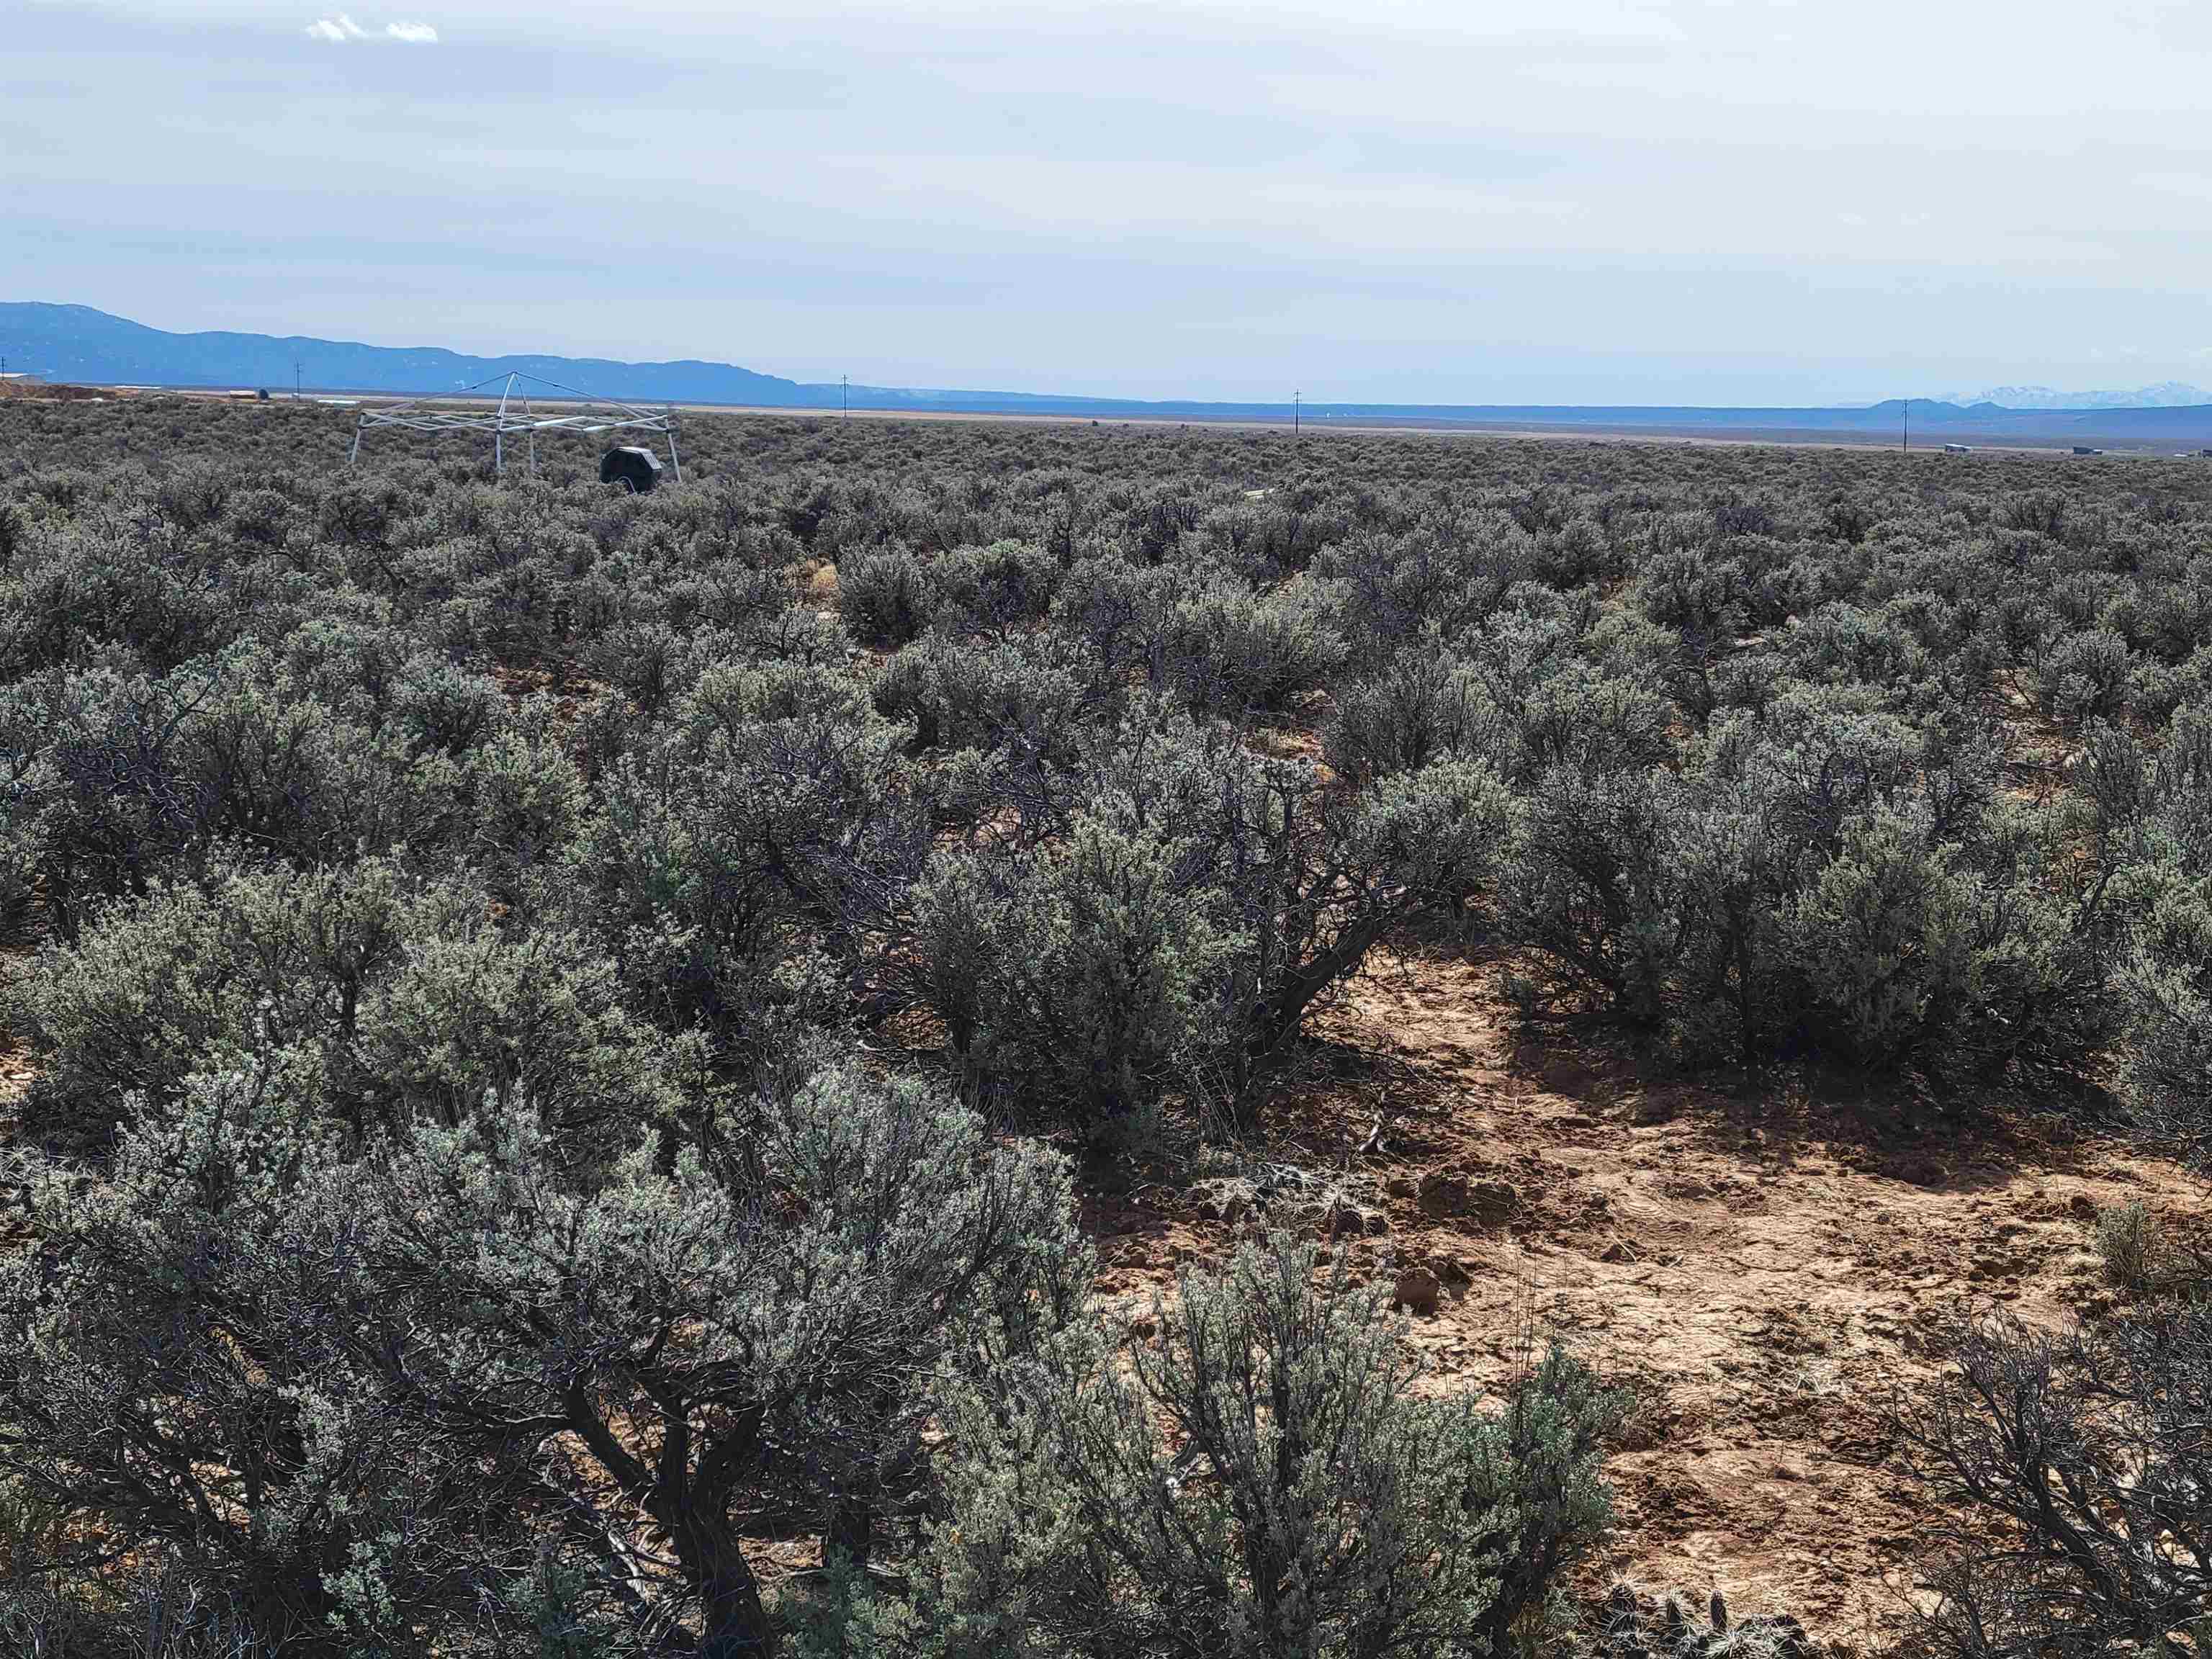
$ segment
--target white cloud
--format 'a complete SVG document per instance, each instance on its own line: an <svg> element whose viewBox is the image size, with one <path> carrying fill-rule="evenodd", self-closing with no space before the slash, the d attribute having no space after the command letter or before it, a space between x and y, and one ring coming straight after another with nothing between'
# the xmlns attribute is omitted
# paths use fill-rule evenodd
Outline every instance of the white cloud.
<svg viewBox="0 0 2212 1659"><path fill-rule="evenodd" d="M630 0L626 8L546 6L542 0L360 0L369 16L234 0L0 3L12 27L0 82L0 155L70 117L62 89L128 29L102 133L9 185L10 214L78 229L68 265L51 238L0 238L0 286L55 288L166 327L299 325L410 337L428 295L471 343L732 358L813 380L849 367L856 380L1235 394L1297 374L1322 399L1365 386L1383 401L1869 401L1913 387L2212 382L2212 237L2188 230L2212 204L2212 129L2198 117L2212 58L2212 3L1766 0ZM564 280L585 282L594 258L662 259L650 325L577 310L550 284L515 311L513 276L581 241ZM130 239L191 240L223 218L210 180L242 174L292 222L264 242L266 216L233 216L222 270L140 272ZM346 70L435 70L456 52L523 52L532 70L460 100L439 75L292 77L283 35ZM178 44L198 28L225 29L220 85L176 76ZM714 295L750 237L790 250L746 276L742 308ZM234 115L238 87L288 112L283 146ZM680 178L658 165L663 143L688 156ZM612 50L638 71L605 82ZM732 125L732 101L765 118Z"/></svg>
<svg viewBox="0 0 2212 1659"><path fill-rule="evenodd" d="M377 38L343 12L333 17L317 20L304 31L311 39L335 44ZM386 24L380 37L408 45L435 45L440 38L435 27L422 21L403 21Z"/></svg>

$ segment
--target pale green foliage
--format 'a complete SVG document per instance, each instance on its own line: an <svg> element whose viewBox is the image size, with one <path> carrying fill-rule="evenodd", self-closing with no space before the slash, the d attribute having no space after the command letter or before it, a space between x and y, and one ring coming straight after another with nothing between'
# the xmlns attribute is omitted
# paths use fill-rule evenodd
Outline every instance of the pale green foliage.
<svg viewBox="0 0 2212 1659"><path fill-rule="evenodd" d="M2004 801L1994 787L2002 750L1986 732L1950 738L1822 696L1790 696L1759 718L1740 713L1717 718L1679 775L1591 757L1546 772L1534 789L1504 894L1506 928L1539 946L1565 982L1620 1018L1664 1034L1684 1059L1745 1061L1806 1050L1859 1065L1993 1069L2016 1060L2064 1060L2104 1032L2104 890L2092 884L2072 906L2054 902L2055 873L2068 870L2063 819Z"/></svg>
<svg viewBox="0 0 2212 1659"><path fill-rule="evenodd" d="M536 1114L513 1110L450 1130L426 1127L382 1152L362 1191L410 1394L441 1431L500 1455L499 1421L520 1419L574 1437L586 1463L530 1462L567 1504L591 1504L609 1491L651 1517L673 1553L673 1572L638 1558L620 1565L696 1609L714 1643L763 1640L768 1616L740 1546L746 1518L768 1507L811 1516L835 1547L866 1556L880 1493L916 1468L933 1389L945 1371L1027 1340L1033 1322L1062 1316L1079 1289L1085 1255L1071 1234L1065 1172L1041 1149L989 1147L974 1115L909 1083L882 1084L841 1068L819 1073L789 1091L726 1101L707 1133L667 1164L647 1144L620 1162L603 1183L579 1189L562 1180L558 1152Z"/></svg>
<svg viewBox="0 0 2212 1659"><path fill-rule="evenodd" d="M362 1144L316 1111L313 1058L287 1054L262 1070L188 1078L168 1103L138 1102L102 1177L41 1164L27 1170L41 1252L10 1255L0 1279L0 1468L61 1511L137 1547L163 1546L219 1577L254 1632L304 1651L412 1651L426 1620L459 1639L488 1608L510 1604L573 1646L698 1618L714 1644L767 1642L771 1625L739 1545L763 1512L803 1517L841 1550L866 1558L880 1506L918 1476L934 1390L967 1365L1034 1346L1037 1331L1066 1319L1087 1281L1087 1256L1072 1231L1064 1170L1037 1147L993 1148L974 1115L911 1084L880 1084L848 1069L821 1070L786 1091L720 1099L680 1148L648 1138L600 1170L579 1170L568 1136L526 1094L495 1092L463 1117L416 1110ZM631 1505L653 1521L667 1555L611 1549L609 1527ZM535 1539L524 1517L599 1516Z"/></svg>
<svg viewBox="0 0 2212 1659"><path fill-rule="evenodd" d="M528 875L554 858L571 842L589 805L582 773L542 724L537 732L505 730L486 742L472 757L469 780L472 805L468 854L495 891L508 902L520 901Z"/></svg>
<svg viewBox="0 0 2212 1659"><path fill-rule="evenodd" d="M1218 1274L1185 1273L1174 1303L1156 1310L1159 1341L1118 1343L1097 1327L1076 1328L1027 1369L971 1399L955 1422L965 1452L949 1474L949 1510L933 1537L928 1606L941 1653L1231 1656L1234 1659L1332 1659L1387 1652L1503 1656L1526 1621L1543 1619L1556 1577L1594 1544L1610 1512L1596 1470L1601 1446L1625 1407L1574 1362L1554 1352L1516 1384L1502 1413L1484 1413L1469 1395L1420 1395L1383 1286L1355 1287L1340 1262L1316 1282L1313 1249L1283 1240L1245 1249Z"/></svg>
<svg viewBox="0 0 2212 1659"><path fill-rule="evenodd" d="M866 552L840 562L837 569L839 612L848 632L863 644L895 648L917 637L927 625L933 604L928 574L922 563L905 550Z"/></svg>
<svg viewBox="0 0 2212 1659"><path fill-rule="evenodd" d="M2128 703L2130 655L2127 641L2107 629L2069 635L2051 653L2043 665L2041 692L2045 711L2054 719L2070 725L2094 719L2109 720L2124 714Z"/></svg>
<svg viewBox="0 0 2212 1659"><path fill-rule="evenodd" d="M781 663L769 666L719 665L702 674L665 728L615 760L599 781L599 803L566 851L564 904L610 949L630 995L668 1026L703 1025L720 1042L759 1049L778 1028L778 1012L803 1006L812 984L810 949L849 958L860 934L899 901L922 855L927 820L899 757L909 732L875 714L862 681L819 666Z"/></svg>
<svg viewBox="0 0 2212 1659"><path fill-rule="evenodd" d="M1419 522L1393 532L1364 531L1316 555L1313 573L1340 580L1347 641L1361 651L1380 651L1433 627L1452 640L1489 616L1516 582L1533 573L1537 556L1527 532L1501 511L1468 508L1462 501L1436 502Z"/></svg>
<svg viewBox="0 0 2212 1659"><path fill-rule="evenodd" d="M868 1574L845 1555L832 1554L816 1582L799 1592L785 1612L790 1632L785 1651L789 1659L893 1659L893 1656L927 1654L933 1645L926 1623L909 1600L891 1586Z"/></svg>
<svg viewBox="0 0 2212 1659"><path fill-rule="evenodd" d="M2072 469L2020 456L1930 468L1869 453L1505 444L1157 428L702 419L684 434L685 488L611 498L572 441L548 434L538 477L492 483L459 451L399 447L334 483L322 417L137 400L92 409L11 404L0 487L0 1035L33 1062L6 1190L29 1192L34 1243L10 1254L0 1436L39 1523L9 1539L10 1636L80 1649L149 1607L197 1610L161 1639L179 1659L277 1632L317 1658L624 1655L799 1644L811 1656L959 1644L965 1618L1036 1648L1103 1652L1124 1606L1165 1644L1182 1608L1206 1641L1361 1644L1359 1619L1503 1618L1552 1570L1516 1541L1462 1571L1468 1511L1431 1503L1374 1536L1459 1540L1450 1571L1377 1583L1261 1480L1262 1547L1329 1566L1325 1615L1288 1635L1243 1546L1207 1561L1132 1517L1237 1530L1158 1420L1038 1468L1007 1461L1055 1421L1115 1425L1114 1391L1194 1412L1282 1300L1266 1272L1216 1284L1146 1357L1054 1346L1088 1276L1056 1165L1010 1135L1042 1124L1108 1141L1222 1130L1267 1145L1271 1092L1319 1007L1383 946L1494 957L1526 1024L1611 1019L1656 1063L1909 1066L1969 1104L1979 1078L2122 1084L2132 1120L2203 1157L2212 1077L2212 503L2197 471ZM1414 1420L1470 1469L1502 1429L1404 1402L1343 1408L1376 1493L1422 1493L1393 1437ZM1290 1367L1344 1400L1381 1339L1336 1302ZM1042 1506L915 1553L948 1470L969 1515L994 1490ZM818 1536L830 1569L753 1598L745 1551ZM1127 1474L1079 1519L1056 1498L1086 1468ZM2140 1368L2185 1404L2201 1340ZM998 1132L910 1081L945 1069ZM1001 1626L990 1584L1062 1624ZM1571 1367L1528 1382L1577 1423ZM1303 1464L1314 1505L1363 1502ZM2138 1497L2123 1484L2082 1510L2095 1527ZM1741 1624L1692 1646L1750 1651ZM2033 1496L2049 1457L2004 1476Z"/></svg>
<svg viewBox="0 0 2212 1659"><path fill-rule="evenodd" d="M2160 1230L2147 1206L2138 1200L2100 1210L2096 1218L2095 1243L2108 1282L2131 1294L2142 1295L2153 1289L2161 1277L2164 1265Z"/></svg>
<svg viewBox="0 0 2212 1659"><path fill-rule="evenodd" d="M1295 694L1316 687L1344 661L1348 650L1334 623L1329 594L1310 579L1301 579L1270 593L1255 594L1239 584L1217 580L1193 582L1162 615L1158 625L1166 678L1195 709L1221 713L1284 707Z"/></svg>
<svg viewBox="0 0 2212 1659"><path fill-rule="evenodd" d="M2130 1091L2160 1130L2197 1160L2212 1158L2212 890L2203 880L2173 878L2164 882L2139 937L2139 943L2120 975L2120 988L2128 1010L2130 1042L2124 1054L2123 1071Z"/></svg>
<svg viewBox="0 0 2212 1659"><path fill-rule="evenodd" d="M974 644L933 634L902 649L886 664L874 686L875 706L890 719L913 721L918 744L925 749L1003 750L1014 768L1071 764L1079 726L1097 689L1097 667L1066 641L1030 635Z"/></svg>
<svg viewBox="0 0 2212 1659"><path fill-rule="evenodd" d="M364 1001L351 1060L359 1068L358 1088L368 1121L391 1122L425 1117L456 1124L482 1111L524 1110L543 1117L573 1155L619 1145L673 1112L685 1048L657 1037L623 1007L613 969L572 935L548 929L511 939L472 916L438 935L412 939L395 974Z"/></svg>
<svg viewBox="0 0 2212 1659"><path fill-rule="evenodd" d="M1506 743L1506 719L1474 676L1434 641L1400 650L1373 677L1346 685L1338 694L1324 740L1326 757L1338 772L1355 782L1419 766L1438 755L1498 754Z"/></svg>
<svg viewBox="0 0 2212 1659"><path fill-rule="evenodd" d="M1310 764L1259 759L1224 729L1138 713L1095 757L1088 800L1046 841L993 838L937 852L915 898L921 985L947 1023L955 1047L983 1080L1006 1091L1069 1107L1093 1125L1149 1104L1171 1086L1235 1100L1251 1082L1255 1066L1294 1037L1312 1003L1354 970L1388 930L1422 914L1452 915L1483 895L1492 877L1510 810L1504 790L1480 763L1444 758L1346 794L1330 790Z"/></svg>
<svg viewBox="0 0 2212 1659"><path fill-rule="evenodd" d="M1506 860L1500 902L1510 933L1535 946L1564 976L1605 1008L1639 1024L1656 1024L1664 1011L1682 868L1671 842L1677 789L1672 781L1561 766L1540 779L1518 819L1513 854Z"/></svg>
<svg viewBox="0 0 2212 1659"><path fill-rule="evenodd" d="M1871 1059L1911 1052L1940 1002L1962 990L1969 937L1962 912L1966 899L1960 879L1945 867L1941 853L1929 847L1924 830L1897 811L1877 809L1842 825L1830 854L1801 890L1789 896L1778 919L1789 959L1800 973L1807 1000L1823 1013L1836 1050L1847 1057Z"/></svg>
<svg viewBox="0 0 2212 1659"><path fill-rule="evenodd" d="M684 1048L657 1038L624 1009L612 969L574 935L549 928L511 937L495 923L489 898L463 884L412 881L391 860L368 860L343 868L307 872L220 864L206 886L173 884L141 904L106 912L75 946L52 948L33 960L9 988L11 1016L46 1063L32 1101L31 1121L45 1133L77 1138L103 1133L134 1091L156 1102L173 1096L191 1073L252 1065L274 1048L292 1052L295 1083L323 1110L359 1129L425 1112L454 1121L490 1101L540 1110L572 1138L574 1151L665 1117L672 1106L671 1069L684 1063Z"/></svg>
<svg viewBox="0 0 2212 1659"><path fill-rule="evenodd" d="M1041 621L1048 612L1060 575L1060 562L1039 548L1007 539L986 547L963 549L939 558L929 566L926 577L933 599L929 611L933 627L952 633L1000 637Z"/></svg>
<svg viewBox="0 0 2212 1659"><path fill-rule="evenodd" d="M283 1065L260 1078L234 1072L192 1079L167 1107L149 1103L122 1135L109 1176L88 1184L64 1168L33 1170L29 1200L42 1251L11 1254L0 1277L0 1467L75 1522L96 1526L126 1551L161 1546L220 1583L239 1617L265 1641L313 1646L398 1632L420 1601L466 1593L447 1577L455 1550L488 1573L514 1526L514 1475L473 1461L420 1432L404 1399L378 1382L353 1272L362 1240L335 1135L313 1121Z"/></svg>
<svg viewBox="0 0 2212 1659"><path fill-rule="evenodd" d="M935 948L930 969L956 1036L976 1066L1026 1079L1048 1099L1064 1100L1085 1121L1111 1120L1145 1104L1169 1079L1202 1063L1201 1048L1214 1036L1215 990L1239 944L1207 894L1194 894L1179 878L1196 850L1188 841L1085 815L1066 836L1004 874L985 870L974 853L941 854L915 896L921 937ZM1003 898L990 892L994 878L1006 886Z"/></svg>
<svg viewBox="0 0 2212 1659"><path fill-rule="evenodd" d="M2212 852L2212 709L2192 704L2175 713L2162 750L2151 757L2130 737L2108 728L2093 732L2078 770L2093 806L2100 866L2136 919L2114 977L2127 1040L2120 1053L2121 1077L2132 1101L2154 1130L2195 1163L2212 1157L2212 883L2202 873Z"/></svg>

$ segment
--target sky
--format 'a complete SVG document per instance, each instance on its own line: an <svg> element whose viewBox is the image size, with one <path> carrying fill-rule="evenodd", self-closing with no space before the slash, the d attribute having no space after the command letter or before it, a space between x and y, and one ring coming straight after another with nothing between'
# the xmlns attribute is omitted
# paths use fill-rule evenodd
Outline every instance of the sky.
<svg viewBox="0 0 2212 1659"><path fill-rule="evenodd" d="M2078 389L2212 379L2212 3L2159 0L1120 0L525 3L509 0L356 0L332 6L11 0L0 65L0 298L84 303L170 331L220 328L497 352L719 359L800 380L1158 398L1431 403L1826 404L2034 383Z"/></svg>

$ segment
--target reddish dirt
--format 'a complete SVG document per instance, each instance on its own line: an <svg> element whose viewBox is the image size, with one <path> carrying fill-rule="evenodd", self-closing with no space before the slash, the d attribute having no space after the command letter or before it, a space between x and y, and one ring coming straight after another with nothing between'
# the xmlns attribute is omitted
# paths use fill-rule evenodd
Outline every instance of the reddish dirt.
<svg viewBox="0 0 2212 1659"><path fill-rule="evenodd" d="M1526 1315L1637 1395L1625 1446L1609 1462L1620 1514L1604 1571L1696 1596L1717 1587L1738 1613L1791 1612L1836 1650L1871 1651L1905 1623L1919 1516L1892 1465L1882 1408L1939 1372L1939 1328L1963 1311L2002 1310L2049 1322L2108 1301L2091 1237L2098 1209L2132 1199L2201 1228L2212 1211L2181 1170L2045 1117L1985 1107L1953 1115L1933 1102L1854 1094L1785 1073L1728 1090L1656 1079L1627 1062L1520 1041L1489 967L1450 958L1377 963L1316 1026L1320 1040L1248 1156L1254 1167L1294 1164L1383 1218L1352 1224L1354 1261L1377 1275L1425 1265L1441 1285L1440 1304L1410 1322L1437 1384L1494 1388L1511 1374ZM1226 1221L1204 1186L1091 1197L1106 1291L1127 1298L1133 1316L1182 1261L1219 1255L1239 1231L1279 1222L1293 1207L1282 1199ZM1389 1126L1379 1152L1358 1152L1379 1116Z"/></svg>

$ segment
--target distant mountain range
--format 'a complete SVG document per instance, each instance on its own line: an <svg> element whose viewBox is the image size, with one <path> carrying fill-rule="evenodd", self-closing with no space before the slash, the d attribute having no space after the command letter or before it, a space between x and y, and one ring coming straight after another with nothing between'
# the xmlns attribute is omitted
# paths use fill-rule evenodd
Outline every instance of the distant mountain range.
<svg viewBox="0 0 2212 1659"><path fill-rule="evenodd" d="M436 348L386 348L315 338L220 331L172 334L80 305L0 302L0 342L12 364L58 381L195 387L293 387L296 368L303 384L318 389L401 394L445 392L514 371L579 386L597 395L685 401L801 404L800 389L794 382L727 365L694 361L639 365L541 356L485 358Z"/></svg>
<svg viewBox="0 0 2212 1659"><path fill-rule="evenodd" d="M2013 410L2093 410L2179 407L2212 404L2212 392L2190 383L2166 381L2131 389L2066 392L2041 386L1999 386L1971 395L1952 395L1943 400L1964 405L1990 403Z"/></svg>
<svg viewBox="0 0 2212 1659"><path fill-rule="evenodd" d="M0 349L9 367L55 380L100 385L289 389L295 377L310 391L399 395L445 394L520 373L603 398L826 410L848 399L855 410L1288 422L1295 416L1291 404L1114 399L1053 394L806 383L698 359L641 363L540 355L482 357L435 347L389 348L315 338L233 332L167 333L81 305L0 301ZM1860 409L1306 404L1298 415L1316 426L1413 424L1443 428L1885 440L1905 427L1905 404L1895 400ZM2212 444L2212 393L2172 382L2133 392L2058 393L2044 387L2004 387L1971 399L1912 399L1911 425L1933 440L2165 448Z"/></svg>
<svg viewBox="0 0 2212 1659"><path fill-rule="evenodd" d="M854 408L1012 410L1127 407L1107 400L1017 393L801 383L725 363L693 360L641 363L540 355L478 356L436 347L390 348L316 338L222 331L171 333L80 305L0 301L0 347L13 366L51 380L99 385L289 389L297 382L308 390L415 396L454 392L519 373L596 397L641 402L818 409L839 406L848 392Z"/></svg>

